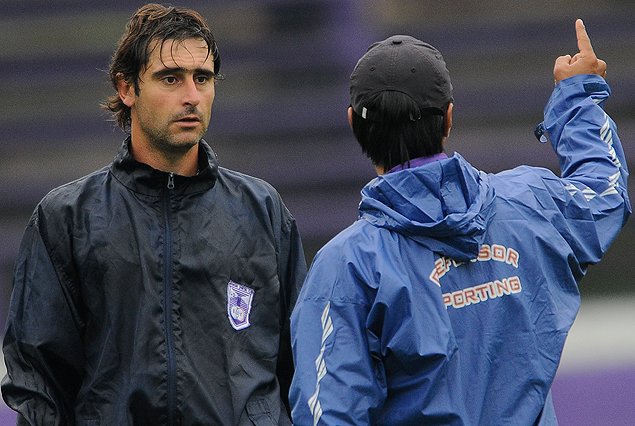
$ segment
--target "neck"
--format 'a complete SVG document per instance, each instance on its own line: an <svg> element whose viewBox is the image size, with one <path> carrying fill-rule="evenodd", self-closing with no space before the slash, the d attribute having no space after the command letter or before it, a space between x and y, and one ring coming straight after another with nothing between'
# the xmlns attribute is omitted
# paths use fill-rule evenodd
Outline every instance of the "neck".
<svg viewBox="0 0 635 426"><path fill-rule="evenodd" d="M132 156L139 162L147 164L155 169L183 176L192 176L198 174L198 143L186 150L180 150L177 152L169 152L147 149L140 149L131 141L130 148Z"/></svg>
<svg viewBox="0 0 635 426"><path fill-rule="evenodd" d="M444 151L427 157L419 157L408 161L402 164L396 166L387 171L382 168L380 170L384 173L379 173L380 169L378 167L378 174L386 174L395 172L403 170L410 168L418 167L432 162L448 158Z"/></svg>

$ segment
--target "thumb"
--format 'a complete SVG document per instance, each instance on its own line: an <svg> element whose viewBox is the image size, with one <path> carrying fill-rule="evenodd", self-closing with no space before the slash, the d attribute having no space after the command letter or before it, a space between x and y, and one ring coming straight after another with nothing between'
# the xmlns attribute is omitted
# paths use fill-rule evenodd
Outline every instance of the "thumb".
<svg viewBox="0 0 635 426"><path fill-rule="evenodd" d="M554 68L554 72L559 69L566 67L567 67L571 64L572 60L572 59L571 55L565 55L558 57L555 62Z"/></svg>
<svg viewBox="0 0 635 426"><path fill-rule="evenodd" d="M553 73L555 80L556 85L560 81L566 77L572 59L571 55L564 55L557 58L555 62Z"/></svg>

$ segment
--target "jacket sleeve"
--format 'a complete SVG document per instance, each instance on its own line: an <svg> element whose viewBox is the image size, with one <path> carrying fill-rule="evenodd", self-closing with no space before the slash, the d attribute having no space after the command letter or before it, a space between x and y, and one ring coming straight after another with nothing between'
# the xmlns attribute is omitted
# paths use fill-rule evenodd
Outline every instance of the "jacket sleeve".
<svg viewBox="0 0 635 426"><path fill-rule="evenodd" d="M82 345L77 325L48 251L41 237L37 211L26 229L19 252L14 274L13 290L3 345L7 373L2 382L2 395L8 406L18 412L18 425L27 424L35 426L66 425L74 424L73 404L81 383L83 364Z"/></svg>
<svg viewBox="0 0 635 426"><path fill-rule="evenodd" d="M579 75L561 81L554 91L545 109L545 119L541 126L557 154L561 170L561 182L556 183L550 188L555 193L559 191L554 188L563 186L568 195L558 197L559 207L567 221L561 225L561 232L568 240L581 264L597 263L624 225L631 211L627 188L628 171L624 154L615 123L603 110L603 104L610 94L610 88L603 78L593 75Z"/></svg>
<svg viewBox="0 0 635 426"><path fill-rule="evenodd" d="M294 312L292 330L296 374L293 380L290 395L293 423L298 426L359 425L370 425L375 420L386 396L386 383L375 369L379 364L372 359L365 333L365 325L362 319L366 314L364 306L353 302L333 302L325 300L305 300L300 303Z"/></svg>
<svg viewBox="0 0 635 426"><path fill-rule="evenodd" d="M290 413L288 398L289 389L294 372L294 368L290 337L290 317L306 275L307 270L306 261L300 236L295 220L281 202L283 214L283 222L281 232L278 270L280 282L280 316L281 326L280 341L277 364L277 374L281 389L281 395L287 409Z"/></svg>
<svg viewBox="0 0 635 426"><path fill-rule="evenodd" d="M370 425L385 401L386 386L382 371L375 371L381 363L371 355L366 327L366 321L370 309L363 295L347 297L335 296L331 294L333 288L341 285L350 288L360 288L352 282L355 278L346 267L342 267L332 256L324 256L324 249L315 257L291 319L291 334L296 371L291 388L290 395L293 423L300 426L326 425Z"/></svg>

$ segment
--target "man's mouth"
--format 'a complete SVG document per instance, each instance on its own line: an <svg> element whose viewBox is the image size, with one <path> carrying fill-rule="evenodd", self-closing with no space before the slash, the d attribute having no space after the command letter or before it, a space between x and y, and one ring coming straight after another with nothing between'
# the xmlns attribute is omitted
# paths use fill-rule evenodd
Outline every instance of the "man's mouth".
<svg viewBox="0 0 635 426"><path fill-rule="evenodd" d="M193 128L191 129L197 128L200 124L202 120L196 115L188 115L179 118L175 120L175 123L184 128Z"/></svg>
<svg viewBox="0 0 635 426"><path fill-rule="evenodd" d="M175 121L189 123L197 123L201 121L199 117L197 116L191 115L187 115L189 116L182 117Z"/></svg>

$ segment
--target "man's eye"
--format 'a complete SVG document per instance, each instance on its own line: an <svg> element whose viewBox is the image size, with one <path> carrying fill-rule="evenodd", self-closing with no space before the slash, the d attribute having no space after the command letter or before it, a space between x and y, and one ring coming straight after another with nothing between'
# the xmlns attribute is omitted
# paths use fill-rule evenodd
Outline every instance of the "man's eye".
<svg viewBox="0 0 635 426"><path fill-rule="evenodd" d="M198 76L196 79L197 83L202 84L203 84L209 81L209 77L205 76Z"/></svg>
<svg viewBox="0 0 635 426"><path fill-rule="evenodd" d="M167 83L168 84L173 84L177 82L177 81L176 77L172 76L166 76L168 77L164 77L163 81Z"/></svg>

